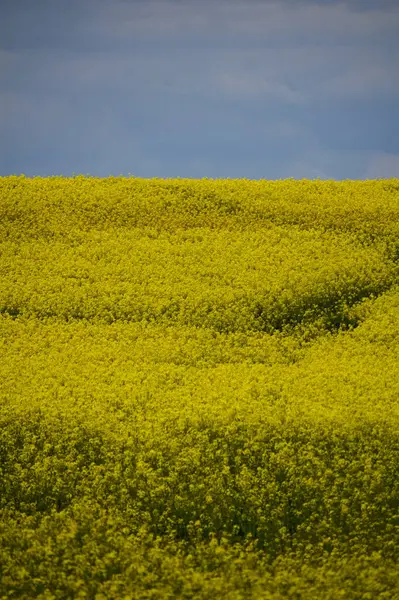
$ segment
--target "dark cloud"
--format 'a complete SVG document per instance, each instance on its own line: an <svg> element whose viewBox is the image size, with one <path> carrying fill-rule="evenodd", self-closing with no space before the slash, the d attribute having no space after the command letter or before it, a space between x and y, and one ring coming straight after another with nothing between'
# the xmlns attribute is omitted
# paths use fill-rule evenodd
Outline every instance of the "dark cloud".
<svg viewBox="0 0 399 600"><path fill-rule="evenodd" d="M399 132L396 115L399 92L398 52L399 2L287 0L180 0L35 0L2 0L0 26L0 143L2 172L51 173L89 172L100 175L134 172L144 176L283 177L294 176L361 177L367 172L392 168L399 153Z"/></svg>
<svg viewBox="0 0 399 600"><path fill-rule="evenodd" d="M147 51L153 48L202 48L211 46L215 48L278 47L313 44L332 45L355 38L366 40L368 44L384 35L396 37L399 25L399 6L390 1L377 3L298 0L257 1L253 0L221 0L183 1L147 0L143 2L118 0L37 0L33 3L20 0L16 2L6 2L0 23L0 47L4 49L22 49L33 50L44 49L93 52L127 49L138 50L144 47Z"/></svg>

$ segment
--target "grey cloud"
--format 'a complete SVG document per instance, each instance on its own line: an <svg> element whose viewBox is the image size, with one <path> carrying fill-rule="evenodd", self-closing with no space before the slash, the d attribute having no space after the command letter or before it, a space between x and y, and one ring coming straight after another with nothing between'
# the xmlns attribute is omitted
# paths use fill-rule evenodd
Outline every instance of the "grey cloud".
<svg viewBox="0 0 399 600"><path fill-rule="evenodd" d="M313 40L317 38L324 44L332 37L335 44L337 39L374 38L382 33L396 35L399 22L399 7L375 10L371 12L353 10L350 3L283 2L279 1L274 2L238 0L211 2L166 2L162 0L149 0L145 3L126 3L115 0L110 4L103 3L103 11L92 21L92 26L106 36L119 36L123 39L130 36L171 38L178 39L198 34L207 37L206 41L212 43L215 38L224 37L239 43L239 38L243 38L249 43L260 38L266 42L271 39L277 42L283 35L286 43L288 34L292 34L294 45L298 40L305 44L308 37Z"/></svg>
<svg viewBox="0 0 399 600"><path fill-rule="evenodd" d="M369 160L365 174L365 179L394 178L399 178L399 154L379 153L373 155Z"/></svg>
<svg viewBox="0 0 399 600"><path fill-rule="evenodd" d="M393 96L399 96L399 68L396 63L389 65L375 61L371 64L364 61L356 68L347 66L344 72L338 75L329 78L322 87L323 91L328 94L331 94L338 98L359 97L374 95L384 96L388 95Z"/></svg>
<svg viewBox="0 0 399 600"><path fill-rule="evenodd" d="M24 20L14 29L13 42L17 47L26 31L37 51L23 54L20 49L0 55L4 85L19 88L34 84L51 91L65 87L67 83L81 86L81 91L129 90L140 95L140 88L154 93L197 94L214 98L218 91L245 101L255 97L300 104L321 96L333 95L338 99L376 91L379 95L397 93L399 85L398 68L392 45L384 46L390 34L399 30L399 10L392 14L383 10L359 13L352 9L359 3L264 1L175 2L160 0L135 1L104 0L64 3L40 0L35 6L37 12L14 10ZM52 19L63 24L63 28L52 31ZM45 45L58 47L58 52L49 53ZM41 15L38 6L43 12L43 25L39 27ZM24 3L20 0L16 5L20 10ZM64 53L60 51L64 44L67 49ZM372 42L379 36L380 44Z"/></svg>
<svg viewBox="0 0 399 600"><path fill-rule="evenodd" d="M274 101L279 101L290 104L302 104L307 102L307 96L302 92L294 89L284 83L277 81L269 80L260 74L250 75L246 73L238 73L234 74L226 73L222 73L218 82L218 86L222 91L232 95L246 98L256 96L265 100L270 99Z"/></svg>
<svg viewBox="0 0 399 600"><path fill-rule="evenodd" d="M378 97L399 94L398 66L393 57L386 58L384 52L377 52L373 49L338 47L332 52L322 49L305 48L286 48L280 51L273 49L233 51L207 49L203 50L188 50L183 53L175 50L162 53L85 53L81 56L67 54L61 55L38 53L23 57L20 53L0 52L0 64L3 68L3 78L0 82L0 89L24 90L33 85L49 93L63 93L69 89L79 90L81 94L94 93L106 95L131 94L135 99L150 94L161 94L191 97L195 95L209 101L241 101L251 107L256 99L302 105L311 102L324 102L333 96L336 100L373 94Z"/></svg>
<svg viewBox="0 0 399 600"><path fill-rule="evenodd" d="M37 0L33 2L3 0L0 22L0 134L2 146L7 145L2 170L28 167L34 170L53 169L106 175L132 172L143 176L292 177L363 177L367 169L383 169L399 152L399 122L395 125L399 81L397 64L399 5L388 2L350 2L215 0L152 1L106 0Z"/></svg>
<svg viewBox="0 0 399 600"><path fill-rule="evenodd" d="M399 25L399 7L389 3L378 4L378 10L359 10L360 2L323 2L278 0L274 1L223 0L183 1L147 0L143 2L128 2L120 0L89 0L83 1L39 0L34 3L18 1L15 5L8 1L0 26L0 47L9 49L16 48L68 49L71 53L79 49L88 51L115 50L126 48L138 48L141 43L158 47L244 47L293 46L317 42L323 46L356 40L369 43L371 39L381 39L381 35L390 37L396 36Z"/></svg>

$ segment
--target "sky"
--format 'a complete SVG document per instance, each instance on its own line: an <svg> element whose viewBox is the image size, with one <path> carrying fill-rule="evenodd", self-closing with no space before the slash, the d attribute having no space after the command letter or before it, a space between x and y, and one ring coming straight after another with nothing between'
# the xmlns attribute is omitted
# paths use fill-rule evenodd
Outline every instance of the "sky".
<svg viewBox="0 0 399 600"><path fill-rule="evenodd" d="M399 0L34 0L0 0L0 176L11 175L42 176L83 174L99 177L113 176L252 179L373 179L399 176Z"/></svg>

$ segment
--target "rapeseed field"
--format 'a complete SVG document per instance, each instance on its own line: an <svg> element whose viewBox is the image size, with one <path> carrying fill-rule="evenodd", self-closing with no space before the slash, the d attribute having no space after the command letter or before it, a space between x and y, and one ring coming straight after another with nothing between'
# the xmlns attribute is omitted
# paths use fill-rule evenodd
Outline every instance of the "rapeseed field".
<svg viewBox="0 0 399 600"><path fill-rule="evenodd" d="M396 600L399 596L399 181L278 181L112 178L0 177L0 599L135 599Z"/></svg>

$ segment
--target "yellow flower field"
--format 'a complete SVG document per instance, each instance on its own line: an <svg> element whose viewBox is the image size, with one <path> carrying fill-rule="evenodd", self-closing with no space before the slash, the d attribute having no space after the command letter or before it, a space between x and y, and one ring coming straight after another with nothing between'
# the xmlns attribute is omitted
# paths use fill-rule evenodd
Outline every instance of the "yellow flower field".
<svg viewBox="0 0 399 600"><path fill-rule="evenodd" d="M0 180L0 598L184 599L382 599L399 598L399 272L399 180L353 181L146 180L137 178L31 178L12 176Z"/></svg>

